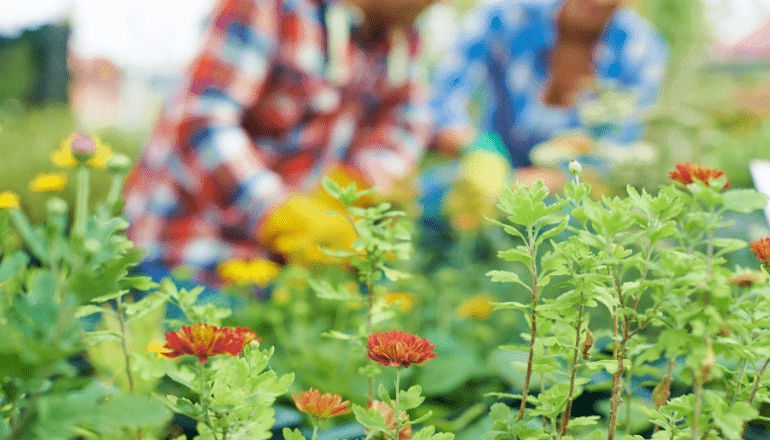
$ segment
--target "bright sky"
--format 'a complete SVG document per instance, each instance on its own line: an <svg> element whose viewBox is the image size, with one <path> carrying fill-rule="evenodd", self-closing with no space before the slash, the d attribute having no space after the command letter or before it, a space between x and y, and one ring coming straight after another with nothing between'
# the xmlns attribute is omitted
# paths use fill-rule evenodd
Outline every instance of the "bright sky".
<svg viewBox="0 0 770 440"><path fill-rule="evenodd" d="M69 17L73 24L72 47L77 53L88 56L106 56L124 67L142 70L176 70L192 56L198 45L202 22L215 0L97 0L0 0L0 35L14 35L26 28L33 28L41 24ZM716 37L727 45L739 40L770 17L770 0L703 0L709 7L709 16L714 24Z"/></svg>

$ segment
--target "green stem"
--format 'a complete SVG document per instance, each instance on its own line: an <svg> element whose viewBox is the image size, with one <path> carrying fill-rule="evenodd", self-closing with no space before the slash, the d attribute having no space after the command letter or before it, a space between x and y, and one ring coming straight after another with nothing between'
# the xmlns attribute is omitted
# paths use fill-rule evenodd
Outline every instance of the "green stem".
<svg viewBox="0 0 770 440"><path fill-rule="evenodd" d="M532 276L532 292L531 331L528 355L527 368L522 394L522 399L519 410L518 421L522 420L525 412L533 366L534 348L537 331L537 314L536 309L538 302L538 277L536 261L537 251L535 247L535 241L533 229L528 227L529 244L528 242L529 251L532 261L530 269Z"/></svg>
<svg viewBox="0 0 770 440"><path fill-rule="evenodd" d="M124 173L114 173L112 177L111 182L110 188L108 194L106 198L106 205L110 212L117 215L117 205L120 199L124 185L124 181L126 176Z"/></svg>
<svg viewBox="0 0 770 440"><path fill-rule="evenodd" d="M200 385L201 391L201 396L200 400L204 419L204 423L209 427L215 440L219 439L218 438L215 431L210 419L207 405L209 397L209 392L206 387L205 376L205 362L198 362L199 366Z"/></svg>
<svg viewBox="0 0 770 440"><path fill-rule="evenodd" d="M86 224L88 213L88 208L90 188L90 172L88 168L84 163L79 163L77 171L76 200L74 213L73 232L73 236L78 239L82 240L85 236L86 232Z"/></svg>
<svg viewBox="0 0 770 440"><path fill-rule="evenodd" d="M370 253L367 250L367 257L370 262L370 271L367 275L367 314L366 318L367 338L372 335L373 329L373 320L374 290L374 273L376 269L375 262ZM374 377L372 376L368 378L368 393L367 402L371 403L373 401L374 393ZM370 364L375 361L368 359Z"/></svg>
<svg viewBox="0 0 770 440"><path fill-rule="evenodd" d="M399 436L401 428L401 419L399 407L400 381L401 369L402 367L398 367L395 382L395 402L394 406L395 420L395 434L393 437L394 440L399 440Z"/></svg>
<svg viewBox="0 0 770 440"><path fill-rule="evenodd" d="M318 436L318 427L317 422L314 421L313 424L313 432L311 440L317 440Z"/></svg>
<svg viewBox="0 0 770 440"><path fill-rule="evenodd" d="M10 219L17 231L32 254L42 263L46 264L50 261L44 245L34 234L31 226L27 218L23 212L17 208L11 208L9 211Z"/></svg>
<svg viewBox="0 0 770 440"><path fill-rule="evenodd" d="M562 425L560 434L558 438L566 435L572 409L576 375L579 363L578 354L581 349L581 340L580 336L582 327L582 319L584 311L584 293L581 293L581 302L579 308L579 312L575 329L576 331L576 337L572 362L571 366L569 390L567 404L562 421Z"/></svg>
<svg viewBox="0 0 770 440"><path fill-rule="evenodd" d="M699 377L696 377L694 381L693 388L695 399L693 407L693 421L691 429L691 440L697 440L699 436L699 421L702 404L702 384ZM697 376L699 374L698 371L693 371L693 375Z"/></svg>

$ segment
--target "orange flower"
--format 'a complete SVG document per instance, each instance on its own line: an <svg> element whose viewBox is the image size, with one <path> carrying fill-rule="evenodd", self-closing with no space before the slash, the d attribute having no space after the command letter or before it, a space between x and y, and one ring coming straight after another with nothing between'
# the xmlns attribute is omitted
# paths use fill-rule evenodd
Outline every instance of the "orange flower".
<svg viewBox="0 0 770 440"><path fill-rule="evenodd" d="M767 237L751 242L750 247L751 250L762 263L764 265L770 267L770 237Z"/></svg>
<svg viewBox="0 0 770 440"><path fill-rule="evenodd" d="M292 395L296 406L299 411L306 413L317 419L324 420L334 416L349 414L352 410L346 407L351 403L348 401L342 401L342 397L339 395L328 393L321 394L319 390L312 388L297 395Z"/></svg>
<svg viewBox="0 0 770 440"><path fill-rule="evenodd" d="M171 358L186 355L192 355L197 356L200 362L206 362L208 357L221 354L240 355L244 346L254 340L260 341L255 332L247 328L220 328L216 326L202 323L191 326L184 326L178 331L165 333L166 341L164 348L172 351L161 354Z"/></svg>
<svg viewBox="0 0 770 440"><path fill-rule="evenodd" d="M437 355L431 351L436 347L426 339L420 338L419 336L395 330L388 332L380 332L370 335L368 339L368 356L373 360L385 366L403 367L408 368L411 364L422 365Z"/></svg>
<svg viewBox="0 0 770 440"><path fill-rule="evenodd" d="M669 172L669 177L672 179L685 185L693 183L694 180L698 180L708 185L709 179L722 177L726 174L723 171L697 165L686 163L683 164L678 164L675 166L675 170ZM729 188L729 178L724 185L723 189Z"/></svg>
<svg viewBox="0 0 770 440"><path fill-rule="evenodd" d="M396 427L396 419L394 410L384 402L376 400L369 403L368 407L372 407L382 415L385 421L385 425L389 432L393 432ZM411 424L401 428L398 434L398 440L411 440L412 430ZM407 413L403 411L400 416L402 420L409 420ZM383 434L381 437L373 437L378 440L386 438ZM390 405L394 405L393 401Z"/></svg>

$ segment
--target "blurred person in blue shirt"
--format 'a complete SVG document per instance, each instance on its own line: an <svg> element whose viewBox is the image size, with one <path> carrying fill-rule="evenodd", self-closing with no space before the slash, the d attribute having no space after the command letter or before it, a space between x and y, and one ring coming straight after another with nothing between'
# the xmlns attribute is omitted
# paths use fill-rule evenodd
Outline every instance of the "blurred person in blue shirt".
<svg viewBox="0 0 770 440"><path fill-rule="evenodd" d="M435 148L453 157L475 143L497 144L497 150L507 157L521 183L542 179L553 189L558 190L564 180L561 172L531 165L530 151L538 144L577 129L585 128L586 122L580 108L598 97L596 93L585 93L587 85L595 84L633 96L636 108L642 110L655 102L663 81L668 52L666 44L653 26L631 9L623 8L623 0L491 0L483 3L464 20L451 50L437 71L431 103L437 130ZM635 111L619 123L620 129L612 135L615 143L629 145L639 140L644 132L638 116L641 112ZM469 104L479 91L482 95L479 124L474 124L468 112ZM577 141L578 152L591 143Z"/></svg>

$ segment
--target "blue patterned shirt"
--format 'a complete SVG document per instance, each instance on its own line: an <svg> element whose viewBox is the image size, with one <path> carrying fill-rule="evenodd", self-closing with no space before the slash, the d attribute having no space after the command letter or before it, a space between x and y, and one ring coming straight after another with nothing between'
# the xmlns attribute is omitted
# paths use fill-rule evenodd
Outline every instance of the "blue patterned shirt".
<svg viewBox="0 0 770 440"><path fill-rule="evenodd" d="M549 54L557 40L557 17L563 0L496 0L483 4L468 16L460 28L451 52L437 70L431 105L438 131L453 128L468 128L474 125L468 113L469 104L474 97L487 106L479 111L480 120L476 128L484 132L493 132L500 136L511 158L513 167L530 165L529 152L536 145L564 131L583 127L577 107L555 107L544 104L542 98L548 78ZM667 45L654 28L634 11L620 8L611 17L594 51L595 78L599 84L611 84L615 88L635 95L640 108L648 107L656 101L663 79L668 53ZM623 125L620 143L630 143L639 139L644 132L638 118Z"/></svg>

